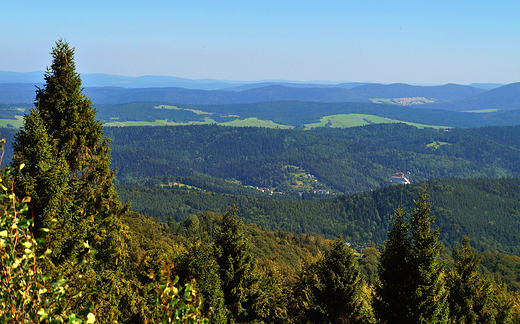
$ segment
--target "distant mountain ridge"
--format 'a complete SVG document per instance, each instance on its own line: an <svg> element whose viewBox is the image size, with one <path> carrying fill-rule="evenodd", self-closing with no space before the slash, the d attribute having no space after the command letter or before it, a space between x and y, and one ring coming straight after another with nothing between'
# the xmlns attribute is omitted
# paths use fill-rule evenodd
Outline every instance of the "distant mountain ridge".
<svg viewBox="0 0 520 324"><path fill-rule="evenodd" d="M437 86L419 86L399 83L391 84L366 83L296 82L278 80L254 82L222 81L209 79L195 80L174 77L152 76L130 77L102 74L83 74L82 79L85 87L84 94L91 98L94 104L118 104L141 101L157 101L181 104L237 104L277 101L332 102L369 102L373 99L385 99L380 102L408 103L415 98L426 98L418 103L427 102L433 99L436 103L414 104L414 108L439 109L457 111L481 110L488 109L511 110L520 109L520 82L498 87L498 84L474 84L475 86L448 84ZM35 95L35 85L41 86L43 82L43 72L20 73L0 71L0 104L31 103Z"/></svg>
<svg viewBox="0 0 520 324"><path fill-rule="evenodd" d="M433 98L439 101L443 102L468 98L479 94L486 91L482 89L469 86L454 84L448 84L440 86L415 86L399 83L386 85L382 84L369 84L356 87L351 89L356 94L365 98L391 98L418 97Z"/></svg>
<svg viewBox="0 0 520 324"><path fill-rule="evenodd" d="M434 98L438 101L443 102L470 97L481 93L485 90L459 85L452 84L441 86L414 86L403 84L384 85L378 84L366 84L349 89L341 86L317 87L279 85L270 84L262 87L238 87L243 91L237 91L232 89L222 90L208 90L173 87L134 88L118 87L85 87L84 94L97 104L116 104L140 101L163 101L181 104L230 104L293 100L315 102L369 102L373 98L387 98L420 97ZM22 83L13 84L5 83L0 83L0 103L30 103L34 97L34 84ZM354 84L343 84L346 86Z"/></svg>
<svg viewBox="0 0 520 324"><path fill-rule="evenodd" d="M504 86L480 93L475 96L459 100L438 105L427 105L426 108L431 108L456 111L466 111L487 109L510 110L520 109L520 82L509 84Z"/></svg>
<svg viewBox="0 0 520 324"><path fill-rule="evenodd" d="M248 81L221 80L211 79L192 79L168 76L159 76L149 75L134 77L99 73L81 74L82 83L84 87L114 87L137 88L176 87L189 89L210 90L222 90L227 89L239 91L271 85L285 85L289 87L333 87L337 86L345 88L350 88L367 83L354 82L338 84L334 82L322 81L300 82L296 81L276 80ZM0 83L44 83L44 71L39 71L23 73L18 72L0 71Z"/></svg>

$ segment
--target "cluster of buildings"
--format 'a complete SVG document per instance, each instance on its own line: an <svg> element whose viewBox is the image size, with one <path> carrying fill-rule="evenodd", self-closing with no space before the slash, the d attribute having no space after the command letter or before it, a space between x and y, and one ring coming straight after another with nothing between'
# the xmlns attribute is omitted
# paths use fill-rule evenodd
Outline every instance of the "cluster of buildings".
<svg viewBox="0 0 520 324"><path fill-rule="evenodd" d="M399 183L404 184L410 184L410 182L408 178L406 177L405 176L403 172L397 172L392 176L390 177L390 181ZM407 173L410 174L410 172Z"/></svg>

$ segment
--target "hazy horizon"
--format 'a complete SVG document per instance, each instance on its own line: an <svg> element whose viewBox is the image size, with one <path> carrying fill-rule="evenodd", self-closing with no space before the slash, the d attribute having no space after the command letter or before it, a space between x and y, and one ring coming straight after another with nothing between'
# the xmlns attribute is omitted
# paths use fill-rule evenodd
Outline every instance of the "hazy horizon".
<svg viewBox="0 0 520 324"><path fill-rule="evenodd" d="M96 75L111 76L125 78L167 78L178 79L196 82L211 82L234 83L240 84L257 83L285 83L318 84L325 85L329 84L334 85L342 83L357 83L364 84L366 83L387 85L399 83L404 84L420 86L439 86L449 84L457 84L459 83L449 82L440 84L430 83L391 82L368 81L348 80L333 81L329 80L312 80L306 81L294 80L274 79L252 80L228 80L204 78L198 79L183 78L171 75L146 75L132 76L115 74L95 73L82 73L78 70L77 72L84 76L92 76ZM7 71L0 70L0 73L32 74L39 78L36 74L40 73L41 75L40 83L45 83L43 78L45 71L31 71L27 72ZM484 84L506 85L506 83L486 82L472 82L459 85ZM7 82L10 83L24 83L39 82L34 80L32 81L21 81ZM120 85L124 86L126 81L121 81L119 82L114 82L114 86ZM0 78L0 83L6 83L5 78Z"/></svg>

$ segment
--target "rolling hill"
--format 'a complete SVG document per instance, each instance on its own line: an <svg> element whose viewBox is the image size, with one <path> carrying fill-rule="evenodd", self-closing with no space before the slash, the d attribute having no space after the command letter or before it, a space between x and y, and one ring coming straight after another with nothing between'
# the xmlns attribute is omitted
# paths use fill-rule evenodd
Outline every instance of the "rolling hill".
<svg viewBox="0 0 520 324"><path fill-rule="evenodd" d="M520 109L520 83L513 83L484 92L472 97L451 102L435 105L425 105L425 108L431 108L455 111L467 111L488 109L509 110L513 110Z"/></svg>
<svg viewBox="0 0 520 324"><path fill-rule="evenodd" d="M392 98L419 97L432 98L439 102L445 102L472 97L486 91L485 90L469 86L453 84L448 84L440 86L414 86L406 84L401 84L397 83L388 85L380 84L369 84L356 87L351 89L354 93L364 98Z"/></svg>
<svg viewBox="0 0 520 324"><path fill-rule="evenodd" d="M127 128L113 127L105 128L105 134L112 139L111 144L114 167L118 168L118 180L144 179L159 176L175 177L190 176L199 173L214 177L237 180L244 185L273 188L277 188L281 191L299 190L297 184L307 178L298 179L297 174L312 174L318 189L324 188L345 193L355 193L390 185L389 177L395 173L409 171L412 182L444 177L485 177L520 176L520 150L502 139L503 133L516 134L520 126L510 127L501 133L499 126L496 134L488 133L486 138L463 129L446 131L431 129L420 129L402 124L381 124L345 129L321 128L309 131L272 129L252 127L239 128L210 125L199 125L180 127L137 127Z"/></svg>
<svg viewBox="0 0 520 324"><path fill-rule="evenodd" d="M134 78L106 75L84 75L83 79L86 86L84 92L96 104L116 104L140 101L162 101L181 104L230 104L288 100L318 102L367 102L375 98L405 98L422 97L435 100L438 104L471 98L468 105L472 102L482 102L483 106L490 100L500 98L500 88L491 90L489 96L477 96L487 92L483 89L464 85L448 84L440 86L415 86L404 84L362 84L358 83L322 84L278 82L258 82L245 84L221 83L214 80L194 80L166 77L157 77L147 76ZM8 104L19 103L31 103L34 97L34 84L42 85L38 82L32 83L12 83L0 82L0 103ZM511 105L507 106L501 105L510 109L516 107L517 102L511 99L516 94L508 90L506 85L507 100ZM13 77L13 80L27 81L32 75ZM140 84L154 85L154 87L134 87ZM438 109L465 110L453 108L444 108L439 106ZM98 84L106 86L95 86L98 79L103 80ZM6 79L8 75L3 77L0 72L0 80Z"/></svg>
<svg viewBox="0 0 520 324"><path fill-rule="evenodd" d="M118 184L117 189L123 201L132 201L132 209L166 223L169 218L179 221L203 211L224 212L233 204L238 208L239 215L245 218L246 223L254 223L265 229L320 235L332 239L341 233L345 240L359 246L368 242L383 243L386 239L393 211L403 202L405 210L413 207L413 200L426 189L431 198L432 214L436 216L434 227L440 227L440 239L448 248L460 243L462 236L469 235L477 249L520 255L520 238L517 234L520 230L520 179L516 178L500 179L437 179L423 183L387 187L354 195L345 195L330 199L310 201L305 200L279 201L174 188L145 187L126 183Z"/></svg>

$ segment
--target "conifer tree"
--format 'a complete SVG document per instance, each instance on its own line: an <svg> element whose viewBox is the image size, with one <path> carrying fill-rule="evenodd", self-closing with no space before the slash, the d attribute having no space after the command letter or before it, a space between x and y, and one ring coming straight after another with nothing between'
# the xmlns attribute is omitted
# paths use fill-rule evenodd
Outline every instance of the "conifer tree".
<svg viewBox="0 0 520 324"><path fill-rule="evenodd" d="M125 299L112 293L121 290L123 237L121 233L122 226L119 218L126 209L119 201L113 183L115 173L110 168L110 152L108 141L104 139L102 125L95 117L95 111L90 100L82 94L81 79L75 69L74 50L61 38L52 51L52 64L45 74L45 85L36 91L35 105L24 118L24 125L15 137L14 148L16 158L12 162L13 167L22 162L27 166L15 174L15 191L18 196L32 196L29 213L34 219L34 232L37 237L41 227L50 227L54 229L48 242L52 252L49 265L56 273L65 272L82 259L86 246L93 247L92 263L88 265L90 272L85 284L96 289L99 294L98 314L106 307L107 319L116 318Z"/></svg>
<svg viewBox="0 0 520 324"><path fill-rule="evenodd" d="M383 323L401 323L403 319L407 318L409 311L407 302L411 292L409 268L410 250L411 243L408 231L408 227L404 218L407 213L403 211L402 204L394 212L391 228L381 256L378 268L378 274L379 278L375 286L375 295L373 299L373 306L376 316Z"/></svg>
<svg viewBox="0 0 520 324"><path fill-rule="evenodd" d="M411 270L411 282L413 289L411 308L412 313L416 319L416 323L448 323L449 307L447 300L448 291L445 285L445 277L441 266L438 262L439 253L442 247L440 242L438 241L439 229L431 230L431 226L436 218L430 214L431 210L431 203L428 201L429 197L425 189L423 193L415 203L416 207L412 210L412 216L410 220L411 248L410 266Z"/></svg>
<svg viewBox="0 0 520 324"><path fill-rule="evenodd" d="M209 319L212 323L219 324L223 324L227 323L228 312L224 304L224 297L222 289L222 282L219 276L220 270L215 257L214 249L215 247L213 243L207 244L199 241L194 243L188 250L186 264L186 271L190 277L196 278L197 282L197 289L201 295L205 312L210 314Z"/></svg>
<svg viewBox="0 0 520 324"><path fill-rule="evenodd" d="M494 300L496 296L493 286L492 279L487 279L483 278L478 274L477 269L480 263L480 259L477 254L476 250L471 247L469 238L466 236L462 238L461 248L453 248L453 256L455 260L455 269L448 274L448 283L450 290L449 300L450 310L450 316L455 323L496 323L496 310L494 306Z"/></svg>
<svg viewBox="0 0 520 324"><path fill-rule="evenodd" d="M103 247L118 236L111 236L110 232L118 228L118 218L125 210L120 203L113 185L114 171L110 169L110 151L107 140L103 139L103 131L101 122L95 119L95 110L92 106L91 101L82 94L80 75L75 71L74 50L63 40L59 40L52 51L53 63L46 71L44 88L37 88L35 106L25 118L24 126L15 137L14 150L18 158L13 161L14 166L22 160L27 167L18 174L15 183L17 192L34 196L31 211L37 226L57 221L56 234L52 241L53 260L60 262L78 256L84 242L88 240L92 244L99 244ZM52 200L59 200L59 204L48 204ZM105 255L106 260L111 260L111 255Z"/></svg>
<svg viewBox="0 0 520 324"><path fill-rule="evenodd" d="M324 260L320 267L318 276L322 286L316 299L321 306L324 315L322 323L369 323L371 319L370 314L363 314L362 309L363 300L362 291L363 284L359 272L359 267L352 250L348 247L340 235L332 244L331 250Z"/></svg>
<svg viewBox="0 0 520 324"><path fill-rule="evenodd" d="M292 287L291 297L291 301L289 304L289 312L293 320L290 322L297 323L319 323L323 318L323 311L320 305L319 305L317 297L321 288L321 284L318 277L318 265L324 257L320 254L316 259L304 260L298 272L296 280Z"/></svg>
<svg viewBox="0 0 520 324"><path fill-rule="evenodd" d="M332 244L329 254L325 257L321 256L314 262L307 263L302 267L293 289L293 299L292 312L296 322L305 323L369 323L373 322L372 310L367 301L368 297L363 288L363 282L359 273L359 267L353 252L339 236Z"/></svg>
<svg viewBox="0 0 520 324"><path fill-rule="evenodd" d="M442 268L437 261L441 247L438 241L439 230L431 231L431 226L434 221L434 217L430 215L430 207L429 198L425 190L418 201L414 201L416 206L413 210L409 225L404 222L404 213L401 206L395 213L395 218L382 254L379 270L379 281L375 286L374 310L379 321L383 323L449 323L449 312L447 300L448 294L444 279Z"/></svg>

